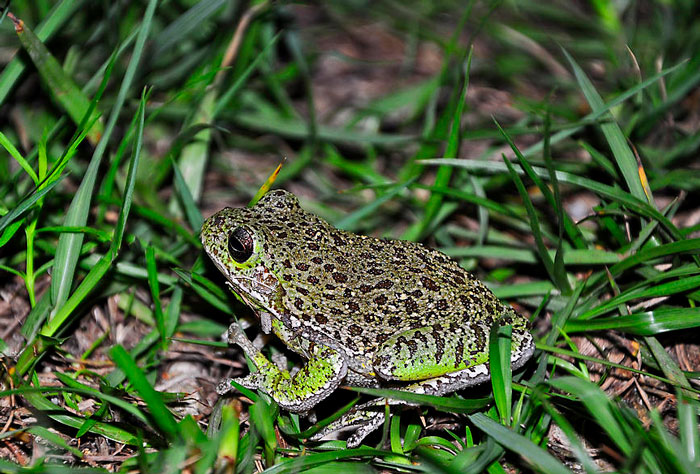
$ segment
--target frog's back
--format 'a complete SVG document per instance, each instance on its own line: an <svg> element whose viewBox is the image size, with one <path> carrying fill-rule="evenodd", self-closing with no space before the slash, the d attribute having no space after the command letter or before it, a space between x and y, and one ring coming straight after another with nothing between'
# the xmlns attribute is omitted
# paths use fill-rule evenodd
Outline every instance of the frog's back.
<svg viewBox="0 0 700 474"><path fill-rule="evenodd" d="M306 238L295 240L286 258L280 260L284 303L299 324L337 344L353 355L361 354L368 360L372 359L375 349L394 336L413 329L439 327L442 335L460 333L468 329L476 351L482 349L494 318L515 313L498 300L486 287L444 254L413 242L378 239L337 230L314 215L305 212L306 218L295 223L294 230Z"/></svg>

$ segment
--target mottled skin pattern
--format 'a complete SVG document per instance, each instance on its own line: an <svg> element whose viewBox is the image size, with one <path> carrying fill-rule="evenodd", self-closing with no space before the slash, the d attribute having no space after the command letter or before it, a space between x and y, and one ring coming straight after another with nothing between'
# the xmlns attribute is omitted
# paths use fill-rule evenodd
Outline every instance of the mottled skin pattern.
<svg viewBox="0 0 700 474"><path fill-rule="evenodd" d="M202 228L202 242L207 253L226 277L233 290L258 312L265 332L273 331L288 347L309 359L309 364L293 377L265 360L235 325L231 328L230 341L240 345L253 359L259 371L237 381L268 393L285 408L296 411L306 410L327 396L344 380L349 384L372 387L397 387L422 393L443 394L488 380L488 336L493 323L513 325L512 365L516 368L525 363L534 350L532 337L527 329L527 320L499 300L486 287L444 254L413 242L378 239L338 230L316 216L301 209L295 196L282 190L268 192L252 209L224 209L207 220ZM248 245L250 253L234 254Z"/></svg>

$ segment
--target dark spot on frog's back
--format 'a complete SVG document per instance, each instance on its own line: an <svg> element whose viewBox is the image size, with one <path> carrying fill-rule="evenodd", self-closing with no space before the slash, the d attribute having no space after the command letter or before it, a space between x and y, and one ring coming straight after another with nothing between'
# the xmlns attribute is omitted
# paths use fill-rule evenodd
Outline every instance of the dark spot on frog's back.
<svg viewBox="0 0 700 474"><path fill-rule="evenodd" d="M418 343L414 340L413 339L408 341L408 346L411 354L416 354L418 350Z"/></svg>
<svg viewBox="0 0 700 474"><path fill-rule="evenodd" d="M443 298L438 301L436 305L436 308L441 311L444 311L448 309L448 305L447 300Z"/></svg>
<svg viewBox="0 0 700 474"><path fill-rule="evenodd" d="M301 310L303 307L303 302L301 298L296 298L294 302L294 305L296 309Z"/></svg>
<svg viewBox="0 0 700 474"><path fill-rule="evenodd" d="M309 283L316 284L320 281L319 280L316 276L310 275L307 278L307 280Z"/></svg>
<svg viewBox="0 0 700 474"><path fill-rule="evenodd" d="M370 248L376 252L380 252L383 251L385 247L387 242L383 240L379 240L371 243L369 244Z"/></svg>
<svg viewBox="0 0 700 474"><path fill-rule="evenodd" d="M295 265L297 269L303 271L307 271L309 268L309 264L302 262L300 262Z"/></svg>
<svg viewBox="0 0 700 474"><path fill-rule="evenodd" d="M358 335L362 334L363 331L361 327L355 324L353 324L349 326L349 333L354 336L358 336Z"/></svg>
<svg viewBox="0 0 700 474"><path fill-rule="evenodd" d="M352 301L348 303L347 302L348 309L353 312L358 312L360 309L358 302Z"/></svg>
<svg viewBox="0 0 700 474"><path fill-rule="evenodd" d="M322 264L323 261L321 257L315 256L317 257L313 257L311 260L314 264L318 265ZM309 248L311 248L311 245L309 245Z"/></svg>
<svg viewBox="0 0 700 474"><path fill-rule="evenodd" d="M359 291L364 294L365 294L371 291L372 289L371 285L363 284L361 286L360 284Z"/></svg>
<svg viewBox="0 0 700 474"><path fill-rule="evenodd" d="M382 280L375 284L375 288L382 289L389 289L393 286L393 282L391 280L385 279L386 280Z"/></svg>
<svg viewBox="0 0 700 474"><path fill-rule="evenodd" d="M343 247L347 245L347 241L338 233L334 233L332 234L331 235L331 239L332 238L336 247Z"/></svg>
<svg viewBox="0 0 700 474"><path fill-rule="evenodd" d="M477 324L472 325L472 330L474 334L474 340L477 348L469 352L473 355L477 355L487 344L486 335L480 324Z"/></svg>
<svg viewBox="0 0 700 474"><path fill-rule="evenodd" d="M444 340L442 335L440 331L437 326L433 326L432 337L435 343L436 348L435 351L435 360L439 363L442 359L444 355Z"/></svg>
<svg viewBox="0 0 700 474"><path fill-rule="evenodd" d="M384 295L380 295L375 298L374 297L374 301L377 305L381 306L385 305L388 301L388 298Z"/></svg>
<svg viewBox="0 0 700 474"><path fill-rule="evenodd" d="M314 318L317 323L323 325L327 324L328 320L329 319L325 316L321 314L317 314Z"/></svg>
<svg viewBox="0 0 700 474"><path fill-rule="evenodd" d="M335 281L339 283L343 283L347 282L348 279L346 274L339 272L335 272L331 275Z"/></svg>
<svg viewBox="0 0 700 474"><path fill-rule="evenodd" d="M463 360L464 352L464 343L462 339L458 339L457 344L455 350L455 368L459 367Z"/></svg>
<svg viewBox="0 0 700 474"><path fill-rule="evenodd" d="M465 273L460 271L451 270L450 272L452 276L451 277L452 281L455 286L461 286L465 285L466 281Z"/></svg>
<svg viewBox="0 0 700 474"><path fill-rule="evenodd" d="M424 287L432 291L438 291L439 287L435 281L427 277L423 276L419 279Z"/></svg>
<svg viewBox="0 0 700 474"><path fill-rule="evenodd" d="M470 307L474 305L474 300L471 293L461 293L459 296L460 303L465 307Z"/></svg>
<svg viewBox="0 0 700 474"><path fill-rule="evenodd" d="M418 306L415 300L411 298L407 298L404 302L404 306L407 312L410 313L414 313L418 310Z"/></svg>

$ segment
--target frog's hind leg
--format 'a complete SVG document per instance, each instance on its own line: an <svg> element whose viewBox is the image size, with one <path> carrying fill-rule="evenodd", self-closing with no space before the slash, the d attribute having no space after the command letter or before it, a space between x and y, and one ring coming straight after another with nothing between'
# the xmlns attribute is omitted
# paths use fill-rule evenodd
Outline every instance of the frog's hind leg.
<svg viewBox="0 0 700 474"><path fill-rule="evenodd" d="M345 359L338 351L320 344L311 344L307 349L308 360L305 366L293 375L286 370L282 370L276 365L268 360L248 339L238 324L234 323L229 329L229 342L234 343L240 346L258 370L245 377L224 380L217 387L217 392L222 395L232 390L231 380L249 389L259 389L271 396L282 408L295 412L302 412L310 409L336 389L347 373L347 365Z"/></svg>
<svg viewBox="0 0 700 474"><path fill-rule="evenodd" d="M487 362L436 377L430 378L412 383L406 386L400 388L400 390L424 394L440 396L470 387L479 385L490 380L490 376L489 363ZM515 344L516 348L511 352L511 364L512 370L516 370L523 366L532 355L535 348L531 334L527 333L514 334L514 338L519 337Z"/></svg>
<svg viewBox="0 0 700 474"><path fill-rule="evenodd" d="M480 320L465 323L449 332L443 324L437 323L397 332L381 344L374 354L372 368L378 377L387 382L407 382L430 379L463 371L468 380L475 377L476 381L465 386L474 385L486 379L480 376L483 370L476 371L472 368L489 363L489 335L492 325ZM523 324L513 325L511 347L511 363L515 365L528 359L534 349L532 337Z"/></svg>
<svg viewBox="0 0 700 474"><path fill-rule="evenodd" d="M311 440L317 440L331 433L354 427L358 427L347 441L348 448L357 447L365 437L382 425L385 419L383 404L395 405L415 406L415 403L399 400L378 398L356 407L312 437ZM488 361L464 369L404 385L396 385L389 383L382 386L408 392L440 396L483 383L490 379ZM531 356L535 349L531 334L527 332L517 331L513 334L515 349L511 352L512 369L517 371Z"/></svg>
<svg viewBox="0 0 700 474"><path fill-rule="evenodd" d="M310 439L316 441L321 439L330 434L354 428L354 431L347 440L347 447L351 449L359 446L366 437L381 426L385 420L384 404L392 405L417 406L417 404L402 400L378 398L357 406L337 420L330 424L314 435ZM485 382L491 377L486 363L441 376L432 378L398 387L389 385L386 387L414 393L434 395L442 395Z"/></svg>
<svg viewBox="0 0 700 474"><path fill-rule="evenodd" d="M318 441L330 434L351 430L352 433L346 442L347 448L352 449L358 447L365 438L383 424L385 420L385 413L384 409L385 399L375 399L371 401L357 406L309 438L313 441Z"/></svg>

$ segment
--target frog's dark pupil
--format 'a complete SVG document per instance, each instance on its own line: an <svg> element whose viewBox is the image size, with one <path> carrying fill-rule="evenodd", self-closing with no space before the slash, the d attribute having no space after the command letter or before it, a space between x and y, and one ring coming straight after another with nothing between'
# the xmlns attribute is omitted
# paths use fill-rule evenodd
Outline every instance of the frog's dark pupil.
<svg viewBox="0 0 700 474"><path fill-rule="evenodd" d="M245 262L252 255L253 249L253 241L252 237L248 231L241 227L238 227L229 234L228 243L228 247L230 255L236 262L241 263Z"/></svg>

